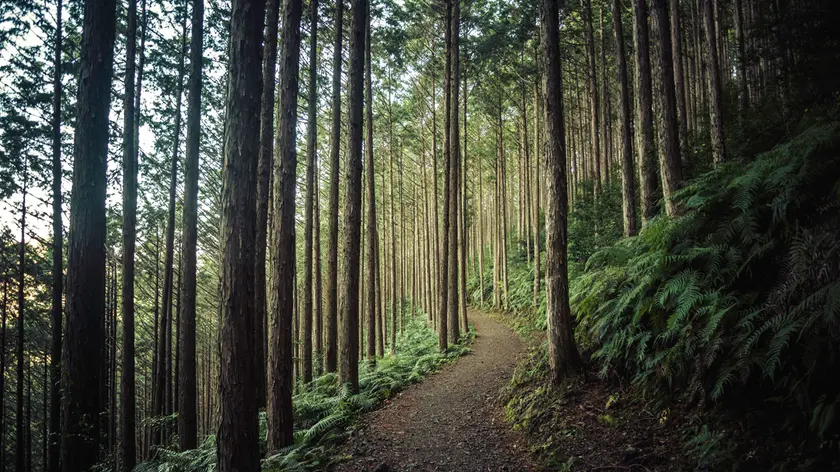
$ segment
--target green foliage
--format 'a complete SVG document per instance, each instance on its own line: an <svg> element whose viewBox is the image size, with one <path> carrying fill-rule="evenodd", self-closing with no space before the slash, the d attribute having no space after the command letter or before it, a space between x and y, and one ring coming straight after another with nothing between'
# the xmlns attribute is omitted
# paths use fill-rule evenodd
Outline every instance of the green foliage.
<svg viewBox="0 0 840 472"><path fill-rule="evenodd" d="M442 366L469 352L468 344L474 339L475 333L473 326L459 344L454 345L442 354L438 349L436 333L425 325L425 315L408 317L405 329L398 339L396 355L379 359L375 366L360 365L359 393L354 394L346 386L339 388L336 373L326 374L315 379L293 397L295 428L295 444L263 459L263 470L302 471L325 467L332 459L331 450L353 430L359 415L375 408L411 384L419 381ZM162 448L157 448L157 458L139 465L136 471L214 471L216 466L216 452L215 437L211 436L198 449L181 452ZM260 413L260 433L261 449L265 451L266 413Z"/></svg>
<svg viewBox="0 0 840 472"><path fill-rule="evenodd" d="M836 440L840 423L835 413L840 402L840 387L832 380L838 368L840 343L840 188L836 177L840 171L840 123L815 124L793 140L759 156L749 164L739 161L728 162L692 181L675 196L684 213L676 219L661 217L650 222L637 237L624 239L593 254L571 286L572 310L577 315L579 334L596 349L593 356L603 373L628 377L652 399L663 401L686 400L738 411L773 411L778 425L807 439ZM700 458L712 440L693 442Z"/></svg>
<svg viewBox="0 0 840 472"><path fill-rule="evenodd" d="M603 186L602 191L598 198L593 198L593 182L588 180L582 183L579 187L576 200L570 208L568 223L568 258L570 266L578 266L584 264L589 257L594 253L613 244L622 237L623 232L622 213L622 200L620 184L620 179L616 174L609 182Z"/></svg>

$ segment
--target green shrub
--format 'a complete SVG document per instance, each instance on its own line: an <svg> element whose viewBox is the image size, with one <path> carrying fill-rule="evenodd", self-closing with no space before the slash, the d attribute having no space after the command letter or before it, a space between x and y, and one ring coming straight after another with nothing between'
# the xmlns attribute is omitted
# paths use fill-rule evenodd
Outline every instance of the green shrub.
<svg viewBox="0 0 840 472"><path fill-rule="evenodd" d="M692 401L733 411L773 411L778 427L807 439L824 440L836 439L840 422L840 386L834 378L840 365L840 223L840 125L835 122L813 126L788 143L760 155L748 165L741 161L728 162L692 181L676 195L682 215L675 219L660 217L650 222L637 237L624 239L591 255L583 273L571 282L572 308L577 317L579 330L596 349L593 357L603 373L628 377L652 399Z"/></svg>

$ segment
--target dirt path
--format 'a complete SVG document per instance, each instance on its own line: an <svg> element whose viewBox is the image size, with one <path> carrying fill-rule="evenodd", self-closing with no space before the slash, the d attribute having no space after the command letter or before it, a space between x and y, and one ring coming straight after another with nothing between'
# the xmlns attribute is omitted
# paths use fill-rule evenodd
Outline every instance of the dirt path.
<svg viewBox="0 0 840 472"><path fill-rule="evenodd" d="M525 352L525 347L515 333L480 312L469 311L470 321L476 324L477 336L472 352L418 384L407 389L387 406L365 416L363 428L351 437L343 453L352 457L336 467L335 471L527 471L536 469L525 454L525 442L503 422L503 407L497 400L498 392L508 381L518 360Z"/></svg>

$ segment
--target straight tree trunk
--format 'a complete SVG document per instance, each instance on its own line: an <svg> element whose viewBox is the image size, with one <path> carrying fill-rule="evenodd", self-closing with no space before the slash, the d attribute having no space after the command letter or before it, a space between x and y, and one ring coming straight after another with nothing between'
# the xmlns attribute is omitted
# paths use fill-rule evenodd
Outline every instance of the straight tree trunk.
<svg viewBox="0 0 840 472"><path fill-rule="evenodd" d="M647 0L634 0L633 6L634 20L634 35L636 55L637 108L638 146L641 208L643 225L655 216L657 212L656 202L658 198L656 170L656 151L654 142L652 105L653 101L649 41L648 17Z"/></svg>
<svg viewBox="0 0 840 472"><path fill-rule="evenodd" d="M27 158L24 156L23 167L22 201L20 225L21 223L21 237L19 250L18 287L18 307L16 359L17 357L16 408L16 470L22 471L31 469L26 467L26 435L29 431L30 422L26 420L24 406L24 375L26 358L25 353L25 312L26 308L25 297L26 249L26 216L27 208L26 204L28 177Z"/></svg>
<svg viewBox="0 0 840 472"><path fill-rule="evenodd" d="M445 5L446 10L444 26L445 34L444 98L444 134L443 195L445 200L443 207L442 224L443 228L440 257L439 300L438 325L439 343L439 349L444 352L448 346L448 317L447 312L449 299L448 294L449 285L446 280L450 275L449 267L450 231L450 211L449 198L451 190L451 161L450 134L451 80L451 51L452 47L451 34L452 0L446 0Z"/></svg>
<svg viewBox="0 0 840 472"><path fill-rule="evenodd" d="M674 71L669 18L668 11L668 0L653 0L652 7L653 23L657 26L661 49L657 71L658 93L662 98L662 119L658 120L659 124L660 154L660 170L663 195L667 214L673 217L678 213L675 203L672 199L674 193L680 188L682 177L681 156L679 142L676 98L674 82Z"/></svg>
<svg viewBox="0 0 840 472"><path fill-rule="evenodd" d="M733 11L733 17L735 28L735 36L737 52L737 68L739 96L740 111L743 116L749 106L749 99L747 81L746 59L745 48L745 30L743 0L734 0Z"/></svg>
<svg viewBox="0 0 840 472"><path fill-rule="evenodd" d="M121 391L121 432L120 443L122 447L120 466L122 471L131 472L136 464L135 416L136 412L135 356L135 328L134 324L135 310L135 265L137 186L137 153L134 148L137 144L134 107L135 93L135 64L137 27L136 16L136 0L128 0L126 51L126 69L124 103L123 160L123 242L122 301L123 333Z"/></svg>
<svg viewBox="0 0 840 472"><path fill-rule="evenodd" d="M195 449L198 444L196 354L196 257L199 169L200 133L202 80L204 0L193 0L192 33L190 49L190 75L188 83L187 126L185 164L185 186L183 202L183 215L182 278L179 333L179 371L178 436L181 450ZM254 347L258 350L261 345L261 337ZM259 319L255 317L255 324L259 324ZM257 385L262 382L257 376Z"/></svg>
<svg viewBox="0 0 840 472"><path fill-rule="evenodd" d="M545 102L544 106L546 134L549 138L546 143L547 198L548 204L546 215L547 291L547 312L550 367L554 384L559 385L562 380L579 370L581 362L572 331L568 294L567 249L567 194L565 172L565 157L561 67L558 34L559 29L558 0L540 0L540 27L543 62L543 87L545 91Z"/></svg>
<svg viewBox="0 0 840 472"><path fill-rule="evenodd" d="M540 282L541 278L540 259L539 224L540 204L540 186L541 182L540 171L540 159L544 153L545 148L543 143L540 138L539 101L539 89L537 84L534 85L534 104L535 126L534 138L535 144L534 149L535 185L535 189L533 207L533 235L534 269L533 296L535 306L539 305Z"/></svg>
<svg viewBox="0 0 840 472"><path fill-rule="evenodd" d="M309 0L310 10L310 33L309 68L308 101L306 186L305 207L303 305L303 310L301 314L303 318L302 360L302 375L304 384L310 383L312 379L312 347L313 313L313 246L312 235L313 229L314 183L317 148L317 20L318 0Z"/></svg>
<svg viewBox="0 0 840 472"><path fill-rule="evenodd" d="M261 408L266 406L267 386L267 375L265 361L267 355L265 351L267 334L266 330L267 322L266 270L268 233L268 216L271 203L271 178L274 161L274 116L278 26L280 0L266 0L266 9L265 43L263 52L262 77L263 85L260 102L260 152L257 171L256 236L254 247L255 253L255 320L254 327L255 371L257 386L257 405Z"/></svg>
<svg viewBox="0 0 840 472"><path fill-rule="evenodd" d="M272 300L268 376L267 431L268 450L273 453L293 443L293 422L292 395L295 382L293 367L294 359L292 329L296 303L295 292L296 285L295 236L295 200L297 159L296 146L297 110L302 0L286 0L284 4L279 86L280 100L279 119L277 125L277 155L280 161L274 165L274 197L272 237L272 248L278 252L272 254Z"/></svg>
<svg viewBox="0 0 840 472"><path fill-rule="evenodd" d="M330 182L329 205L329 227L327 259L326 306L325 326L326 336L325 372L335 372L337 368L338 332L338 290L337 286L338 272L339 175L340 170L341 126L341 80L343 25L343 6L344 0L336 0L334 25L335 35L333 59L332 94L331 100L332 106L332 125L330 149Z"/></svg>
<svg viewBox="0 0 840 472"><path fill-rule="evenodd" d="M394 193L394 155L392 105L391 98L392 85L389 67L388 102L388 112L389 166L389 184L390 248L391 263L390 296L391 307L390 308L391 321L390 328L390 353L393 357L395 353L398 302L397 301L397 292L395 289L397 284L396 251Z"/></svg>
<svg viewBox="0 0 840 472"><path fill-rule="evenodd" d="M344 267L341 288L343 304L341 323L339 362L339 380L342 385L349 385L351 391L358 391L358 377L359 287L361 208L362 130L365 31L369 15L368 0L352 0L348 100L348 147L347 178L347 198L345 216L346 240L343 253Z"/></svg>
<svg viewBox="0 0 840 472"><path fill-rule="evenodd" d="M722 108L721 75L719 64L719 53L716 39L717 35L711 0L703 0L704 8L704 18L708 52L708 60L707 64L709 68L707 75L708 80L709 100L710 129L713 158L716 165L726 161L726 155Z"/></svg>
<svg viewBox="0 0 840 472"><path fill-rule="evenodd" d="M54 48L53 102L52 131L52 183L53 225L51 323L50 405L49 424L49 458L44 468L50 472L59 472L61 468L60 457L61 427L61 366L63 298L63 230L61 185L62 181L61 156L61 138L62 56L62 0L58 0L56 7L56 28ZM3 324L3 335L5 338L5 305L4 303ZM5 342L0 356L5 357ZM4 413L0 406L0 417ZM0 370L0 378L5 374ZM4 431L0 424L0 431ZM4 448L0 443L0 449ZM0 463L4 458L0 457Z"/></svg>
<svg viewBox="0 0 840 472"><path fill-rule="evenodd" d="M371 36L370 21L366 21L365 28L365 141L367 192L367 227L366 231L367 253L367 292L365 293L367 322L366 357L369 364L374 365L376 361L377 315L376 279L377 263L377 245L375 187L375 173L373 145L372 77L371 68Z"/></svg>
<svg viewBox="0 0 840 472"><path fill-rule="evenodd" d="M314 333L315 371L314 376L320 376L323 372L323 318L322 277L321 241L320 196L320 187L321 183L320 169L316 163L314 215L313 223L314 225L314 236L313 240L314 248L314 265L315 279L314 298L315 302L314 307Z"/></svg>
<svg viewBox="0 0 840 472"><path fill-rule="evenodd" d="M3 289L2 322L2 329L0 329L0 431L6 432L5 417L5 384L6 362L6 345L8 296L8 275L4 272ZM6 434L0 434L0 472L5 472L6 460L5 454L6 448L5 439L6 441Z"/></svg>
<svg viewBox="0 0 840 472"><path fill-rule="evenodd" d="M602 174L600 135L599 113L600 107L597 83L595 49L593 27L591 0L584 0L583 11L584 18L588 67L587 66L590 110L591 150L595 173L593 177L594 189L596 196L601 193L601 185L604 179Z"/></svg>
<svg viewBox="0 0 840 472"><path fill-rule="evenodd" d="M449 170L450 190L444 194L449 199L450 211L450 235L449 239L450 247L449 252L450 256L448 281L449 285L448 293L449 301L448 311L449 319L447 324L449 341L454 344L458 342L460 337L459 320L459 309L458 258L459 246L458 241L459 225L458 204L460 197L460 147L459 106L460 66L459 62L460 6L460 0L451 0L451 7L450 23L447 27L451 29L450 38L450 51L449 58L451 62L450 71L449 90L450 100L448 112L449 120L450 172Z"/></svg>
<svg viewBox="0 0 840 472"><path fill-rule="evenodd" d="M681 14L679 8L679 0L670 0L670 23L671 33L672 55L674 74L674 85L675 89L679 139L679 144L682 158L684 161L687 157L686 153L688 148L687 139L687 117L686 106L685 83L683 71L683 59L681 33L682 29L681 22Z"/></svg>
<svg viewBox="0 0 840 472"><path fill-rule="evenodd" d="M231 43L228 67L228 91L225 110L226 126L222 180L222 220L221 236L222 254L220 359L219 386L218 467L221 472L259 470L259 448L253 339L255 318L254 295L253 291L255 259L252 249L255 240L256 194L256 176L259 158L260 131L261 56L265 2L256 0L233 0L231 7ZM289 2L297 5L298 21L300 16L300 2ZM295 23L289 22L288 30L295 31ZM296 84L297 69L293 76ZM280 198L278 189L274 196Z"/></svg>
<svg viewBox="0 0 840 472"><path fill-rule="evenodd" d="M163 300L161 319L161 329L162 335L159 340L158 355L157 378L155 396L155 415L160 416L167 415L171 392L171 336L172 308L174 243L176 194L178 169L178 156L180 145L181 115L183 88L183 83L185 72L186 36L186 13L184 13L182 22L181 53L177 72L176 105L174 124L173 147L171 163L168 210L167 218L164 267ZM159 427L154 432L153 445L159 445L166 433Z"/></svg>
<svg viewBox="0 0 840 472"><path fill-rule="evenodd" d="M101 322L105 315L105 255L106 221L105 206L107 183L106 168L108 140L108 122L116 30L116 0L85 2L79 76L88 78L80 82L77 95L73 182L71 199L66 300L66 324L62 358L62 412L64 429L61 444L61 464L64 472L76 472L90 469L98 461L100 400L97 379L102 361L101 355L104 338Z"/></svg>
<svg viewBox="0 0 840 472"><path fill-rule="evenodd" d="M620 132L621 140L622 203L623 215L623 227L625 236L634 236L637 232L635 193L634 168L632 148L632 134L630 110L630 100L627 67L625 53L623 25L621 19L621 7L620 0L613 0L612 5L613 25L615 40L615 52L617 60L621 124Z"/></svg>

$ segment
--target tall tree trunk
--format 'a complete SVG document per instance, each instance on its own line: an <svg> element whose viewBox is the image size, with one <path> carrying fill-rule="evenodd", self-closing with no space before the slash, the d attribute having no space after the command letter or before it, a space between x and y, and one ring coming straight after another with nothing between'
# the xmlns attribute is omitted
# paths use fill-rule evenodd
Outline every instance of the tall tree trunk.
<svg viewBox="0 0 840 472"><path fill-rule="evenodd" d="M443 207L442 223L443 229L440 257L439 292L438 330L439 338L439 349L444 352L448 346L448 317L447 312L449 299L448 294L449 284L446 279L450 276L449 264L450 254L450 228L451 220L449 200L451 189L451 161L450 134L451 80L451 51L452 47L451 32L452 0L446 0L445 5L446 10L444 23L445 37L444 96L444 134L443 195L445 199Z"/></svg>
<svg viewBox="0 0 840 472"><path fill-rule="evenodd" d="M749 99L747 81L747 76L745 46L745 29L743 2L746 0L734 0L733 12L733 16L735 28L735 36L737 51L737 68L739 97L740 111L743 116L749 106Z"/></svg>
<svg viewBox="0 0 840 472"><path fill-rule="evenodd" d="M534 90L534 113L535 117L534 136L534 171L535 177L533 209L533 235L534 269L533 296L535 306L539 305L540 282L541 278L540 259L539 224L540 206L540 187L541 183L540 170L540 159L545 150L544 144L540 138L540 126L539 87L535 83Z"/></svg>
<svg viewBox="0 0 840 472"><path fill-rule="evenodd" d="M307 136L307 157L306 180L304 247L303 311L301 315L303 319L302 362L302 374L304 385L312 381L312 344L313 312L313 247L312 234L313 230L314 182L317 153L317 20L318 0L310 0L310 35Z"/></svg>
<svg viewBox="0 0 840 472"><path fill-rule="evenodd" d="M652 13L653 23L657 29L660 45L659 61L657 69L657 76L658 94L661 98L662 104L662 119L658 120L660 145L660 168L661 180L666 212L670 216L675 216L677 212L676 205L672 198L674 193L680 188L682 178L681 156L679 143L675 88L674 83L674 71L668 9L668 0L652 0Z"/></svg>
<svg viewBox="0 0 840 472"><path fill-rule="evenodd" d="M723 121L721 75L719 63L719 52L716 39L717 35L711 0L703 0L704 8L704 18L708 52L708 60L707 64L709 68L707 75L708 80L709 100L710 129L713 159L716 164L726 161L725 139Z"/></svg>
<svg viewBox="0 0 840 472"><path fill-rule="evenodd" d="M179 60L176 91L176 103L171 164L165 247L163 293L162 297L161 332L158 348L158 358L154 411L157 416L163 416L168 414L171 394L171 339L173 274L176 191L177 187L178 163L178 157L180 146L181 115L186 48L186 11L182 19L181 54ZM166 434L159 426L154 432L153 445L159 445Z"/></svg>
<svg viewBox="0 0 840 472"><path fill-rule="evenodd" d="M98 392L98 377L102 360L101 355L104 338L101 322L105 315L105 255L106 221L105 206L107 183L106 168L108 140L108 122L116 30L116 0L85 2L80 65L80 76L88 79L79 82L74 153L73 191L71 196L70 227L68 252L65 337L62 356L62 412L64 429L62 433L61 460L63 471L70 472L89 470L98 460L100 398Z"/></svg>
<svg viewBox="0 0 840 472"><path fill-rule="evenodd" d="M321 232L320 205L320 188L321 182L320 169L316 161L315 193L314 212L313 222L314 226L314 235L313 239L314 249L314 275L315 279L314 298L314 349L316 362L314 376L320 376L323 372L323 309L322 286Z"/></svg>
<svg viewBox="0 0 840 472"><path fill-rule="evenodd" d="M372 83L371 62L371 38L370 21L366 21L365 28L365 141L367 192L367 227L366 231L367 253L367 293L363 295L366 299L367 330L366 349L366 358L371 365L375 364L376 354L377 316L376 281L377 259L376 205L375 198L375 169L374 164L373 141Z"/></svg>
<svg viewBox="0 0 840 472"><path fill-rule="evenodd" d="M252 250L255 238L256 176L259 158L260 132L261 55L265 2L260 0L233 0L231 7L231 44L228 68L228 91L226 103L225 164L222 173L222 264L221 297L222 302L220 347L221 357L219 379L220 421L218 429L218 465L221 472L257 470L259 466L258 426L253 345L255 314L253 286L254 280L254 254ZM289 18L288 31L293 38L299 25ZM300 16L300 1L289 3L296 5L298 23ZM296 67L293 75L296 86L297 74ZM283 251L279 245L274 245L282 255ZM298 56L294 50L295 65ZM280 198L278 189L274 196Z"/></svg>
<svg viewBox="0 0 840 472"><path fill-rule="evenodd" d="M123 242L122 301L123 333L121 391L121 433L120 442L122 447L120 464L121 470L131 472L136 464L135 412L136 408L135 361L135 299L135 260L136 238L137 176L137 153L133 147L137 146L134 103L135 87L135 64L137 25L136 18L136 0L128 0L128 11L126 41L126 69L124 103L123 158Z"/></svg>
<svg viewBox="0 0 840 472"><path fill-rule="evenodd" d="M590 110L591 151L595 172L593 177L594 189L596 196L601 193L601 185L604 180L602 170L602 157L600 141L600 132L599 115L600 105L599 101L596 71L596 64L592 14L591 0L584 0L583 9L583 15L585 24L584 29L586 38L588 83Z"/></svg>
<svg viewBox="0 0 840 472"><path fill-rule="evenodd" d="M463 161L461 180L463 186L460 197L460 231L459 235L460 257L459 261L460 275L460 288L459 292L460 298L460 311L461 331L466 334L469 330L467 310L467 287L466 289L468 260L467 249L467 220L466 216L467 198L467 179L468 175L467 146L468 131L467 130L467 102L468 96L467 75L465 70L463 82L464 84L463 129L464 133L462 155Z"/></svg>
<svg viewBox="0 0 840 472"><path fill-rule="evenodd" d="M670 21L672 52L672 56L674 75L674 82L676 101L676 106L678 125L678 135L681 157L684 161L687 157L686 153L688 148L687 139L687 119L686 106L685 83L683 71L683 59L681 35L682 30L681 21L681 14L679 8L679 0L670 0Z"/></svg>
<svg viewBox="0 0 840 472"><path fill-rule="evenodd" d="M16 355L17 360L16 407L16 470L20 471L27 470L26 465L26 435L29 430L30 423L25 419L24 398L25 344L25 313L26 307L25 300L26 248L26 216L27 208L26 204L28 177L28 159L24 156L23 167L22 198L21 217L20 221L21 227L21 237L19 250L18 287L18 295L17 346Z"/></svg>
<svg viewBox="0 0 840 472"><path fill-rule="evenodd" d="M0 328L0 431L6 432L5 417L5 385L6 363L6 344L7 322L8 296L8 284L9 278L4 267L3 288L2 321L2 328ZM0 434L0 472L5 472L6 460L5 454L6 448L5 439L6 441L6 434Z"/></svg>
<svg viewBox="0 0 840 472"><path fill-rule="evenodd" d="M393 124L391 92L393 87L390 66L389 64L388 91L388 118L389 162L389 186L390 248L389 252L391 257L390 302L390 313L391 317L390 332L390 354L394 356L396 348L396 324L398 306L396 289L397 281L397 268L395 226L395 213L394 202L395 198L394 189L394 157Z"/></svg>
<svg viewBox="0 0 840 472"><path fill-rule="evenodd" d="M577 371L581 362L572 331L568 294L567 249L567 200L562 91L562 80L558 33L559 29L558 0L540 0L540 27L543 62L543 86L545 93L544 111L547 141L545 158L547 177L547 197L548 205L546 215L547 288L546 292L549 350L549 361L554 384L558 385L567 376Z"/></svg>
<svg viewBox="0 0 840 472"><path fill-rule="evenodd" d="M272 234L273 262L271 282L272 286L272 311L269 349L268 388L268 427L267 438L269 451L274 452L293 443L292 392L295 381L293 374L292 328L295 308L296 263L295 258L295 200L297 159L296 146L297 109L302 0L286 0L284 4L280 70L280 107L277 128L277 155L280 161L274 165L274 218Z"/></svg>
<svg viewBox="0 0 840 472"><path fill-rule="evenodd" d="M634 169L632 146L632 134L630 110L630 99L625 51L623 25L621 19L621 7L620 0L613 0L612 5L613 25L615 40L615 52L617 60L618 75L621 125L620 131L621 141L622 201L623 217L623 227L625 236L634 236L637 232L635 192Z"/></svg>
<svg viewBox="0 0 840 472"><path fill-rule="evenodd" d="M278 26L280 0L269 0L265 2L266 12L265 40L263 54L262 82L263 86L260 101L260 152L257 171L256 236L254 247L255 253L255 318L254 327L255 371L257 386L257 403L259 408L266 407L267 377L265 361L268 353L266 352L267 300L266 291L267 287L266 274L268 231L268 217L270 205L271 181L274 159L274 116Z"/></svg>
<svg viewBox="0 0 840 472"><path fill-rule="evenodd" d="M642 223L645 224L656 215L658 195L656 169L656 150L654 142L652 105L653 98L650 55L647 0L634 0L633 6L634 20L634 35L636 55L637 114L638 140L638 145L641 211Z"/></svg>
<svg viewBox="0 0 840 472"><path fill-rule="evenodd" d="M359 287L361 210L362 130L365 32L369 18L369 6L367 0L352 0L351 12L352 16L351 25L348 100L348 149L347 172L347 196L345 216L346 240L343 253L344 267L341 286L343 305L339 345L339 379L342 385L349 385L351 391L358 391L358 377Z"/></svg>
<svg viewBox="0 0 840 472"><path fill-rule="evenodd" d="M49 439L49 458L44 468L50 472L59 472L61 468L60 457L61 425L61 361L63 309L62 305L63 285L63 226L61 185L62 181L61 154L61 146L62 48L62 0L58 0L56 7L56 27L54 49L52 139L52 188L53 222L51 322L51 339ZM3 332L5 337L5 311ZM0 432L6 431L0 426ZM5 348L0 356L4 356ZM0 416L4 413L0 409ZM0 457L0 463L4 458ZM5 374L1 371L0 376Z"/></svg>
<svg viewBox="0 0 840 472"><path fill-rule="evenodd" d="M183 280L181 299L179 334L179 374L178 433L180 449L184 450L196 448L198 438L197 423L196 334L196 255L199 171L200 167L199 157L201 126L201 110L204 0L193 0L192 33L190 49L190 76L188 84L187 132L186 141L185 168L185 186L183 202L183 236L181 276ZM258 337L254 347L257 351L261 345L261 337ZM258 375L256 384L260 385L262 381ZM261 322L255 317L255 325Z"/></svg>
<svg viewBox="0 0 840 472"><path fill-rule="evenodd" d="M325 372L335 372L337 368L338 306L338 290L337 286L338 272L339 176L340 169L341 127L341 77L343 26L343 6L344 0L336 0L334 25L335 35L333 58L332 94L331 100L332 106L332 125L330 149L330 183L329 206L329 230L327 256L326 312L325 323L326 339L325 366Z"/></svg>
<svg viewBox="0 0 840 472"><path fill-rule="evenodd" d="M448 313L449 319L447 324L449 340L453 343L457 343L460 337L459 320L459 309L458 258L459 246L458 241L459 225L458 204L460 197L460 147L459 106L460 66L459 62L460 6L460 0L451 0L451 10L450 23L447 27L451 29L449 58L451 62L449 86L450 103L448 111L449 115L449 123L450 169L449 173L450 185L450 191L444 194L449 199L450 213L450 235L449 239L450 247L449 252L450 256L448 281L449 285L448 294L449 300Z"/></svg>

